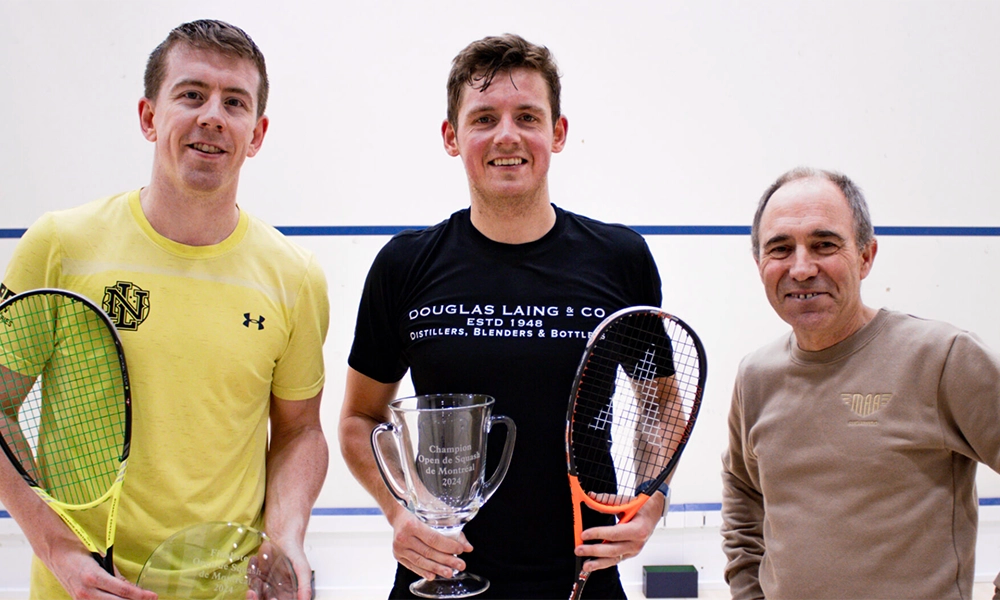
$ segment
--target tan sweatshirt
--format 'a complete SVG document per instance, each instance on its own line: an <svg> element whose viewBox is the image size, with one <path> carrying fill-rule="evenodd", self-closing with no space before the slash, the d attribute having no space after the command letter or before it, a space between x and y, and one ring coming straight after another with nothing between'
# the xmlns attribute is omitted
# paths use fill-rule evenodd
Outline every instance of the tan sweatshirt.
<svg viewBox="0 0 1000 600"><path fill-rule="evenodd" d="M977 517L975 474L978 461L1000 472L1000 358L973 335L948 325L882 309L871 322L842 343L818 352L801 351L791 334L756 351L742 360L734 389L729 424L729 449L723 456L723 546L728 558L725 575L735 599L752 598L965 598L972 598Z"/></svg>

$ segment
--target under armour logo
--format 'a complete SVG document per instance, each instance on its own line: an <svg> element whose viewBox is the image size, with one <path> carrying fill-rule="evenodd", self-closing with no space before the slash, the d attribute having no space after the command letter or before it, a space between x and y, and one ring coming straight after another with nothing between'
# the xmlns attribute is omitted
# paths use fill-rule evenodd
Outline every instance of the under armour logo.
<svg viewBox="0 0 1000 600"><path fill-rule="evenodd" d="M245 321L244 319L243 325L248 328L250 328L250 324L253 323L257 325L257 329L260 330L264 329L264 323L265 319L263 316L259 316L256 320L251 318L251 313L244 313Z"/></svg>

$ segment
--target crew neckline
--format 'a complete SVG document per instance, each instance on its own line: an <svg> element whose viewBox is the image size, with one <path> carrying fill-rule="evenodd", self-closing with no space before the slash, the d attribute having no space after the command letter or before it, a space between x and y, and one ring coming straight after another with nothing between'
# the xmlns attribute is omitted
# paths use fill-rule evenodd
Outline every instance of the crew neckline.
<svg viewBox="0 0 1000 600"><path fill-rule="evenodd" d="M799 347L794 333L789 334L789 349L792 360L800 364L824 364L834 362L850 355L856 352L865 346L880 332L887 322L890 314L887 309L881 308L871 320L858 330L843 340L827 348L816 351L806 351Z"/></svg>
<svg viewBox="0 0 1000 600"><path fill-rule="evenodd" d="M200 259L217 257L230 251L243 240L249 227L249 216L243 211L239 209L239 219L236 227L232 233L219 243L205 246L193 246L177 242L166 237L156 231L149 222L142 209L140 199L140 190L135 190L129 193L128 202L133 217L139 227L150 241L162 249L172 254L186 258L195 258Z"/></svg>
<svg viewBox="0 0 1000 600"><path fill-rule="evenodd" d="M461 211L462 215L463 226L469 229L473 238L478 244L495 251L519 253L527 252L547 244L558 235L565 225L565 212L554 204L550 203L555 213L555 221L550 229L541 237L533 241L521 243L509 243L492 240L476 228L471 219L471 208L466 208Z"/></svg>

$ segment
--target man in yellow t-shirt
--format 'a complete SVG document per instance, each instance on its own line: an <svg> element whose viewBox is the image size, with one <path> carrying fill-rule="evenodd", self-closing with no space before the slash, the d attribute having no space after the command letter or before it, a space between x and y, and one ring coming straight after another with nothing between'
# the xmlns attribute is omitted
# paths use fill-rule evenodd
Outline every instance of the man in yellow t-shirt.
<svg viewBox="0 0 1000 600"><path fill-rule="evenodd" d="M131 455L118 519L115 564L124 579L108 576L64 523L24 486L6 460L0 467L0 500L23 529L35 553L31 581L31 598L83 597L103 593L115 597L151 600L154 596L132 584L146 559L161 541L186 526L209 521L233 521L264 528L292 560L300 582L299 598L309 598L309 565L303 549L307 521L326 474L328 452L318 413L324 382L323 348L329 311L325 278L313 255L288 241L278 231L240 210L235 199L242 161L258 153L268 127L266 68L259 49L244 31L220 21L198 21L178 26L150 56L139 111L142 134L155 145L151 182L146 187L43 216L24 234L5 273L0 296L45 286L72 289L102 305L121 334L133 388L133 429Z"/></svg>

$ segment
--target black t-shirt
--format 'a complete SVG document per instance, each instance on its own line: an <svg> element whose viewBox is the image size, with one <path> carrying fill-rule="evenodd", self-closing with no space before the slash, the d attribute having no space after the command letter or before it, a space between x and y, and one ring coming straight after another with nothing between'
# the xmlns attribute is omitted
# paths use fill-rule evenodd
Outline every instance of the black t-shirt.
<svg viewBox="0 0 1000 600"><path fill-rule="evenodd" d="M469 208L455 213L447 220L428 229L398 233L378 254L365 282L349 364L357 371L382 383L398 382L409 369L416 393L482 393L495 397L494 414L510 415L518 429L510 469L497 491L463 530L475 550L463 556L469 572L487 577L492 583L485 597L567 597L573 581L575 566L572 508L566 471L565 417L575 373L590 332L609 314L625 306L661 304L660 277L643 237L627 227L602 223L556 208L556 224L536 242L515 245L492 242L472 226ZM594 573L584 591L588 597L622 595L615 568ZM486 477L493 473L503 444L503 427L490 435ZM585 509L585 527L608 523L610 518ZM397 589L418 578L399 566Z"/></svg>

